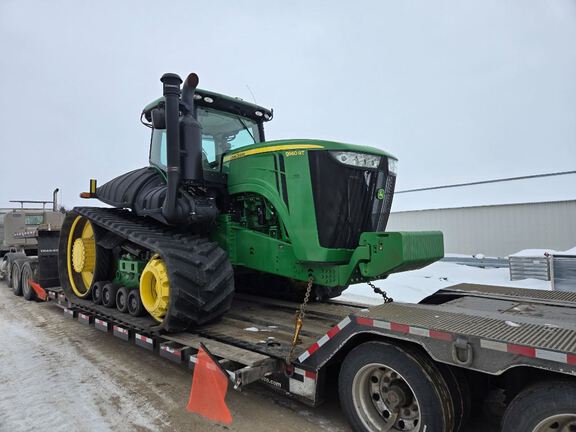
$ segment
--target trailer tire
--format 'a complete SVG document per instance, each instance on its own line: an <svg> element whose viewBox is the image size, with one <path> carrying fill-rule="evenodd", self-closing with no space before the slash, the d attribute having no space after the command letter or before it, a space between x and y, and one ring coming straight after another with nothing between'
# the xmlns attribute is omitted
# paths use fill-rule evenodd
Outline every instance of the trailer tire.
<svg viewBox="0 0 576 432"><path fill-rule="evenodd" d="M342 364L339 376L339 389L340 401L344 412L354 431L369 432L375 430L425 430L429 432L453 431L454 425L453 407L448 387L441 372L429 358L410 349L383 342L367 342L356 347L347 355Z"/></svg>
<svg viewBox="0 0 576 432"><path fill-rule="evenodd" d="M12 290L14 294L18 296L22 296L22 291L21 276L23 264L26 262L26 259L15 259L12 265Z"/></svg>
<svg viewBox="0 0 576 432"><path fill-rule="evenodd" d="M464 427L469 420L472 408L471 393L467 375L459 368L450 366L443 364L436 365L442 374L450 392L454 409L454 432L465 431Z"/></svg>
<svg viewBox="0 0 576 432"><path fill-rule="evenodd" d="M518 394L507 407L502 420L502 432L540 432L556 430L576 430L576 384L572 382L560 381L547 381L527 388Z"/></svg>
<svg viewBox="0 0 576 432"><path fill-rule="evenodd" d="M22 293L25 299L29 301L36 299L36 293L27 280L31 279L35 281L37 280L37 274L38 264L37 260L31 260L25 262L22 267L21 274L21 281Z"/></svg>

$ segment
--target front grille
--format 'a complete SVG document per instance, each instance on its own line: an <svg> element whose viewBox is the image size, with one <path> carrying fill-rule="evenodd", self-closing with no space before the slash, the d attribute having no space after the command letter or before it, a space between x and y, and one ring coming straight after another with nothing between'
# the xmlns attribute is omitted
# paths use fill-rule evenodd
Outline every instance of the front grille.
<svg viewBox="0 0 576 432"><path fill-rule="evenodd" d="M339 162L326 151L309 151L310 168L315 209L320 245L327 248L341 248L352 249L357 247L360 235L364 232L384 231L387 223L391 207L395 183L395 176L388 173L388 162L384 156L378 170L369 170L345 165ZM384 199L378 199L377 195L380 189L384 189Z"/></svg>

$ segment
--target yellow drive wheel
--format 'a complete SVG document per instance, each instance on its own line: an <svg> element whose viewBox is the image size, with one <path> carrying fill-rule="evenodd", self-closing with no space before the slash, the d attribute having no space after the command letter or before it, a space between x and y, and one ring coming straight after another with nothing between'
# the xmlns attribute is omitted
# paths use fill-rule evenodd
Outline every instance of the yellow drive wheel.
<svg viewBox="0 0 576 432"><path fill-rule="evenodd" d="M66 253L68 276L73 291L79 298L84 298L89 295L91 286L94 278L94 273L96 266L96 244L93 227L89 220L82 216L77 216L72 223L67 240L67 249Z"/></svg>
<svg viewBox="0 0 576 432"><path fill-rule="evenodd" d="M162 322L167 312L169 303L170 287L166 265L162 259L156 254L149 261L141 274L139 291L143 306L156 321Z"/></svg>

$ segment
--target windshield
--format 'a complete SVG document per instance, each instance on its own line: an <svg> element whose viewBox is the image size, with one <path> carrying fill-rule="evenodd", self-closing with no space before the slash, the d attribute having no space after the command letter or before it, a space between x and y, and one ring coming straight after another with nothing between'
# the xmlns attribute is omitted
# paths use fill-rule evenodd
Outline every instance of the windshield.
<svg viewBox="0 0 576 432"><path fill-rule="evenodd" d="M248 118L224 112L198 106L197 113L197 118L202 127L203 169L219 170L223 154L235 149L257 143L262 141L258 123ZM150 163L164 170L167 164L166 141L165 130L153 129L150 150Z"/></svg>

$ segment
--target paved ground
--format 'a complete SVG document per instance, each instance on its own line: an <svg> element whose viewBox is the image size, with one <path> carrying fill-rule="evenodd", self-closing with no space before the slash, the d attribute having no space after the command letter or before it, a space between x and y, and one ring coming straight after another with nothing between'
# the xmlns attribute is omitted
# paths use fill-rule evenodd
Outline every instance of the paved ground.
<svg viewBox="0 0 576 432"><path fill-rule="evenodd" d="M142 349L63 317L61 309L49 304L26 302L23 298L14 296L4 283L0 282L0 432L42 431L219 431L223 430L252 432L293 431L349 431L334 394L322 407L313 409L272 392L260 384L252 385L241 393L229 390L227 401L234 420L231 426L217 425L185 411L191 383L191 372ZM468 430L487 432L495 429L487 426L478 425Z"/></svg>

